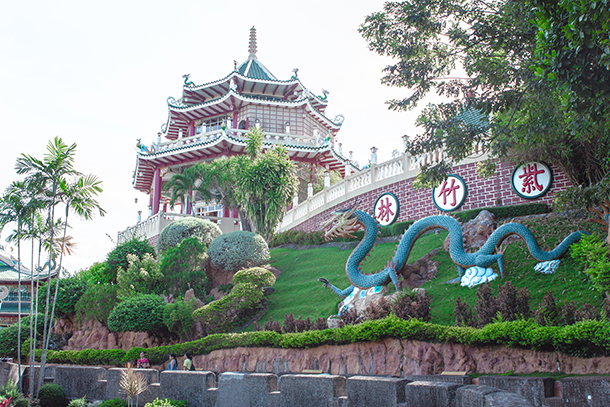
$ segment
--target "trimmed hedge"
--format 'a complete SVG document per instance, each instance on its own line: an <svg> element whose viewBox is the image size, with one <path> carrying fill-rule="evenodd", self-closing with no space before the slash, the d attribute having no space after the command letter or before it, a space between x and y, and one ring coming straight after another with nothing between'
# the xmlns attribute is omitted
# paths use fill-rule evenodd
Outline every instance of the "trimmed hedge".
<svg viewBox="0 0 610 407"><path fill-rule="evenodd" d="M245 231L234 231L220 236L213 240L209 247L208 254L213 264L217 267L229 272L235 272L239 270L259 266L268 263L270 258L268 245L262 236L253 232Z"/></svg>
<svg viewBox="0 0 610 407"><path fill-rule="evenodd" d="M129 331L140 332L152 332L164 326L163 321L163 315L165 304L162 298L157 295L151 294L144 294L129 298L120 303L113 309L108 318L108 327L110 331L117 332L125 332Z"/></svg>
<svg viewBox="0 0 610 407"><path fill-rule="evenodd" d="M174 221L167 225L162 231L159 236L157 244L157 249L160 253L179 244L185 239L191 237L195 237L208 248L214 239L222 235L221 229L215 224L209 221L194 217L186 217Z"/></svg>
<svg viewBox="0 0 610 407"><path fill-rule="evenodd" d="M259 288L268 287L275 285L276 280L275 276L268 270L263 268L255 267L248 269L239 271L234 275L232 280L234 286L244 283L249 283L254 285Z"/></svg>
<svg viewBox="0 0 610 407"><path fill-rule="evenodd" d="M423 341L435 343L456 343L477 346L486 346L499 345L545 351L558 351L578 357L610 356L610 321L587 320L566 327L539 326L532 320L522 320L489 324L481 329L429 324L416 319L404 320L391 315L382 319L369 321L356 325L349 325L342 328L297 333L279 334L273 331L263 331L223 334L212 334L200 339L175 345L151 348L133 348L128 352L117 350L49 351L48 363L109 364L110 358L106 357L97 360L93 358L94 353L101 355L112 353L117 356L121 351L124 355L121 363L125 363L138 359L140 351L144 351L152 365L163 364L170 353L181 354L203 355L219 349L229 349L239 347L308 348L324 345L340 345L365 341L377 341L387 338L394 338ZM84 352L89 352L87 358L77 355Z"/></svg>

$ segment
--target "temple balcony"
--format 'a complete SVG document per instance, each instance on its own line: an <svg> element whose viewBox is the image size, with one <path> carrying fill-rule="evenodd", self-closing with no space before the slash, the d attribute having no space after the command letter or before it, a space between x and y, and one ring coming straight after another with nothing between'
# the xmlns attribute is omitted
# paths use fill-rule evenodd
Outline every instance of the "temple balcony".
<svg viewBox="0 0 610 407"><path fill-rule="evenodd" d="M123 244L134 237L147 239L153 246L156 246L156 240L161 232L167 225L175 220L185 217L190 217L190 215L175 213L167 213L162 211L122 231L118 232L117 245ZM195 216L201 219L208 220L218 225L223 233L233 232L231 231L241 230L241 223L238 219L229 217Z"/></svg>
<svg viewBox="0 0 610 407"><path fill-rule="evenodd" d="M184 148L194 144L203 144L212 143L224 136L243 143L247 142L247 136L248 130L236 129L230 129L224 130L220 129L194 135L194 136L185 137L170 141L159 143L152 147L148 152L144 151L141 153L146 154L167 152ZM313 137L302 135L295 135L284 133L273 133L265 132L265 137L264 141L267 143L289 145L299 147L316 147L325 143L324 138L320 137Z"/></svg>

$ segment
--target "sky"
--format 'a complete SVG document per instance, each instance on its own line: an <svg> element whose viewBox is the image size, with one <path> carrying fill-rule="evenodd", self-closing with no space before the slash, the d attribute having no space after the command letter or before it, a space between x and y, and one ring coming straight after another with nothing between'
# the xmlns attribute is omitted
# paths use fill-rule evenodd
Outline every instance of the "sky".
<svg viewBox="0 0 610 407"><path fill-rule="evenodd" d="M297 67L300 81L314 94L322 94L322 88L329 91L327 117L344 116L345 120L338 136L346 156L350 150L361 166L369 161L372 147L378 147L378 162L390 159L393 149L402 149L402 136L419 134L423 131L414 125L419 111L393 112L387 109L386 100L408 96L410 91L381 85L382 69L392 61L369 50L366 42L357 31L367 15L382 10L383 0L291 1L287 0L183 1L33 1L0 1L0 116L2 144L0 167L0 187L3 191L13 181L19 179L14 170L15 161L22 152L42 159L48 142L58 135L67 143L77 143L75 168L85 174L94 174L102 181L104 190L98 198L107 215L88 221L72 219L70 232L77 244L75 253L64 260L64 265L71 274L103 259L114 247L118 232L136 223L138 209L147 214L148 197L132 188L132 176L136 161L136 142L140 137L146 146L156 140L156 135L167 118L167 97L181 98L183 75L188 73L196 85L223 78L233 70L233 61L240 63L247 59L250 27L256 26L258 45L257 58L279 79L287 81ZM5 241L6 229L0 242L10 251ZM29 265L29 256L26 252L23 263Z"/></svg>

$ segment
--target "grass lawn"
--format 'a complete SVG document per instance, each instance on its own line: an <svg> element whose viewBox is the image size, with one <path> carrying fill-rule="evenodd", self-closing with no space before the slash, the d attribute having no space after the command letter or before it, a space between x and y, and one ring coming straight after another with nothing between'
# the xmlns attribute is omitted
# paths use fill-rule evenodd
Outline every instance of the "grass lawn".
<svg viewBox="0 0 610 407"><path fill-rule="evenodd" d="M269 304L268 310L259 321L261 324L270 319L283 321L285 315L290 313L314 320L320 317L326 318L337 313L337 306L341 299L317 280L322 276L343 290L349 285L345 272L345 264L352 251L321 247L305 250L279 248L271 250L271 265L282 271L274 287L276 291L267 297ZM517 288L526 287L531 291L530 304L533 312L549 288L559 303L575 300L578 304L588 302L597 307L601 307L601 296L593 287L587 275L582 272L582 267L574 262L568 255L564 258L555 274L547 275L534 272L533 267L537 262L529 253L525 245L520 241L508 245L504 257L506 275L504 279L498 279L491 284L496 291L499 284L509 281ZM472 289L455 284L444 283L458 276L457 270L448 253L441 249L432 260L440 262L438 276L423 286L431 297L432 323L453 325L455 301L459 296L474 308L476 297L476 288ZM565 218L535 219L522 222L534 232L543 251L555 247L568 233L579 229L596 229L589 223ZM384 268L394 254L396 243L384 243L378 245L362 264L363 272L369 274ZM412 263L428 252L441 246L447 233L443 231L439 234L429 233L419 238L407 262ZM492 266L497 273L497 264Z"/></svg>

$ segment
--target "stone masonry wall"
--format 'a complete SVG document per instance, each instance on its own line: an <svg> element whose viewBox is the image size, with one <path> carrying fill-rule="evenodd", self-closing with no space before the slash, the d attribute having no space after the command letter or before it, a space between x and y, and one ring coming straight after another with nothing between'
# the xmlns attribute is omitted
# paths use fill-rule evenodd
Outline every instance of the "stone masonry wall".
<svg viewBox="0 0 610 407"><path fill-rule="evenodd" d="M476 379L462 375L375 376L363 375L349 376L311 373L287 374L228 372L219 374L209 371L160 371L153 369L140 369L136 372L146 380L149 388L132 400L133 406L141 406L158 398L168 398L174 400L186 400L191 407L238 407L242 406L295 407L329 406L344 407L517 407L542 407L557 406L574 407L587 406L604 407L610 405L610 378L601 376L569 377L557 382L553 378L535 377L483 376ZM85 366L50 366L45 375L45 382L53 382L61 386L69 399L85 397L89 400L127 399L119 384L126 369ZM16 372L17 365L3 361L0 365L0 385L4 385L11 372ZM28 366L23 373L24 384L28 381L29 371Z"/></svg>
<svg viewBox="0 0 610 407"><path fill-rule="evenodd" d="M455 167L453 173L463 178L468 188L468 195L460 210L466 210L485 207L505 206L529 203L541 203L552 204L555 194L568 188L572 185L564 173L554 166L550 166L553 173L553 183L548 192L541 198L529 200L520 197L511 189L510 178L516 164L509 162L500 162L494 176L487 179L481 179L476 173L476 162ZM335 206L301 223L293 229L307 232L318 231L321 223L329 219L332 211L349 207L358 201L358 208L372 214L376 199L383 193L392 192L398 197L400 204L400 212L398 222L410 220L414 220L441 213L432 201L432 193L430 189L424 189L416 190L411 186L414 179L410 178L390 185L390 186L373 190Z"/></svg>

